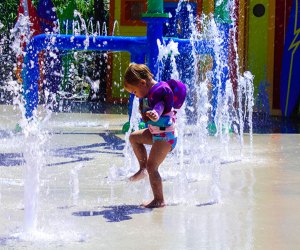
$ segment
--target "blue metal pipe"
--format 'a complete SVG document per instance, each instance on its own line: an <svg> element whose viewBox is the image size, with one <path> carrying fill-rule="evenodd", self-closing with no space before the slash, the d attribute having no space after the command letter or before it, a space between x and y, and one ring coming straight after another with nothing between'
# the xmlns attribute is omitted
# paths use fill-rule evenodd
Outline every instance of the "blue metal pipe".
<svg viewBox="0 0 300 250"><path fill-rule="evenodd" d="M137 63L139 64L143 64L145 62L146 54L142 53L132 53L131 56L131 62ZM134 94L130 94L128 107L128 111L129 121L130 121L132 113L133 103L135 95Z"/></svg>
<svg viewBox="0 0 300 250"><path fill-rule="evenodd" d="M158 52L158 47L157 40L159 40L162 44L163 36L163 23L169 18L159 17L143 17L143 21L147 22L147 41L148 51L146 60L149 68L153 74L155 76L158 70L157 59L159 51Z"/></svg>
<svg viewBox="0 0 300 250"><path fill-rule="evenodd" d="M171 40L170 38L164 41L168 42L167 43L171 41L172 40L177 43L178 43L178 50L180 54L184 54L183 55L191 52L193 48L193 46L197 54L207 54L214 55L214 41L210 40L196 40L192 41L189 39L172 38Z"/></svg>
<svg viewBox="0 0 300 250"><path fill-rule="evenodd" d="M22 71L23 87L23 94L25 102L25 105L24 103L26 113L25 114L26 118L29 120L33 117L33 113L36 108L38 104L38 89L39 71L38 58L38 54L35 50L35 47L31 46L32 47L26 47L31 49L28 49L24 59L24 67Z"/></svg>
<svg viewBox="0 0 300 250"><path fill-rule="evenodd" d="M26 55L24 60L25 66L22 73L23 81L23 90L25 102L26 116L27 119L32 119L34 110L37 108L38 102L38 82L39 76L38 53L47 47L52 46L60 50L71 50L75 51L80 50L107 51L128 51L131 55L131 61L138 63L145 63L145 58L148 58L149 67L155 74L157 66L156 63L158 52L157 39L164 40L165 44L172 40L178 44L178 49L181 55L190 53L193 47L195 48L198 54L210 54L214 57L214 41L206 40L192 41L188 39L168 38L162 38L162 29L158 29L161 24L161 20L152 22L147 37L131 37L109 36L85 36L81 35L77 36L71 35L49 35L43 34L33 37L26 48ZM229 76L225 73L226 76L224 80Z"/></svg>
<svg viewBox="0 0 300 250"><path fill-rule="evenodd" d="M78 36L70 35L50 35L42 34L34 37L32 39L26 47L26 54L24 60L25 66L22 73L23 83L23 93L25 101L25 108L26 112L25 115L27 119L32 119L34 110L37 108L38 102L38 82L39 76L38 53L47 47L52 46L61 50L74 50L72 51L81 50L106 51L128 51L132 55L132 60L138 63L144 63L147 49L147 37L127 37L105 36L91 36L87 37L82 35Z"/></svg>
<svg viewBox="0 0 300 250"><path fill-rule="evenodd" d="M42 50L47 46L51 45L58 49L67 50L85 50L108 51L127 51L131 53L145 54L147 51L147 37L131 37L109 36L88 36L80 35L76 36L72 35L51 35L41 34L32 38L30 42L27 46L27 50L33 49L38 52Z"/></svg>

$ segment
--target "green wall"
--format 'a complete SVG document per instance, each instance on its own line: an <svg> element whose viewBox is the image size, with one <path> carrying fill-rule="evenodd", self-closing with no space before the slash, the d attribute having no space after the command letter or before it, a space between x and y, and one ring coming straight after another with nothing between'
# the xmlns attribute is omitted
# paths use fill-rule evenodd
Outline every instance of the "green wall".
<svg viewBox="0 0 300 250"><path fill-rule="evenodd" d="M249 23L248 30L249 28L248 37L248 43L247 68L251 71L254 76L254 85L256 91L258 86L261 81L266 81L266 74L268 57L268 18L269 20L268 0L250 0L249 7ZM253 9L256 4L263 4L265 7L265 11L264 16L258 17L253 14Z"/></svg>

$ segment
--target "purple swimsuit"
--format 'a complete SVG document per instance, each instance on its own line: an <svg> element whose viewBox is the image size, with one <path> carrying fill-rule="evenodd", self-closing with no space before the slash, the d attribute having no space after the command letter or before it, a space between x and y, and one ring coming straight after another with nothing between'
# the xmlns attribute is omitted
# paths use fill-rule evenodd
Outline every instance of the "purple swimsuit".
<svg viewBox="0 0 300 250"><path fill-rule="evenodd" d="M149 122L148 125L149 130L153 135L153 142L160 140L167 141L172 147L173 150L177 142L177 134L175 129L176 117L176 113L173 108L180 108L185 100L186 92L186 86L182 82L171 79L170 81L164 82L162 81L155 84L150 90L147 97L140 99L140 109L142 114L144 119L148 119L143 114L144 113L149 110L155 110L160 118L161 121L163 117L167 122L168 120L168 124L161 125L163 122L158 122L154 123L150 121L145 120L145 122Z"/></svg>
<svg viewBox="0 0 300 250"><path fill-rule="evenodd" d="M172 111L172 108L179 109L182 105L185 99L186 93L186 86L182 82L171 79L166 82L162 81L154 85L150 90L147 97L140 100L140 108L142 113L143 113L149 110L154 110L158 113L159 117Z"/></svg>

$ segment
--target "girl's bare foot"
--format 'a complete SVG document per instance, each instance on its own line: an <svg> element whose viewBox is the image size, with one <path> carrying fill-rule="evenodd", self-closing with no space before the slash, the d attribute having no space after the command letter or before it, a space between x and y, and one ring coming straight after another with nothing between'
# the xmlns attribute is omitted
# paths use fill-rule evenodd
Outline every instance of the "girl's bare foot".
<svg viewBox="0 0 300 250"><path fill-rule="evenodd" d="M161 208L165 206L165 204L163 200L162 201L158 200L154 200L150 202L145 204L142 204L143 207L148 208Z"/></svg>
<svg viewBox="0 0 300 250"><path fill-rule="evenodd" d="M129 178L129 180L135 182L133 181L138 181L146 177L147 175L147 171L144 167L144 169L141 169L132 176Z"/></svg>

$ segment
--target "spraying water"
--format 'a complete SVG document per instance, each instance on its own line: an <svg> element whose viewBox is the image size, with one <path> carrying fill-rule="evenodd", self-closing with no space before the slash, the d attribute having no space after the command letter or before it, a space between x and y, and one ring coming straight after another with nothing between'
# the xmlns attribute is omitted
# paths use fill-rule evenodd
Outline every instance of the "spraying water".
<svg viewBox="0 0 300 250"><path fill-rule="evenodd" d="M230 161L230 140L237 137L243 146L244 121L247 120L252 135L253 77L249 71L238 75L237 97L234 93L233 85L229 78L222 87L222 69L228 65L223 65L224 54L222 50L225 38L212 17L207 17L197 20L202 24L203 30L198 31L190 5L187 2L189 29L192 49L188 68L183 67L177 45L174 41L164 44L158 41L159 53L158 63L161 65L160 69L165 69L167 62L170 66L170 77L176 79L184 79L190 90L190 102L180 109L177 114L178 122L179 142L175 152L169 158L162 171L163 179L172 183L171 187L167 187L167 196L171 197L171 203L187 203L192 204L199 201L198 196L202 192L201 187L195 187L195 183L202 181L210 184L206 186L209 194L208 200L212 202L219 202L221 198L221 191L219 186L220 178L220 167L223 162ZM34 113L32 121L28 124L25 114L21 91L16 83L14 104L18 105L23 114L20 124L25 141L24 186L25 232L35 232L38 227L37 215L38 211L38 202L40 179L40 170L44 167L46 159L44 146L49 137L48 132L40 130L40 124L48 119L51 114L50 106L45 106L47 114L45 119L40 119L40 114ZM125 136L126 145L124 151L125 161L124 168L112 168L107 179L112 181L129 176L137 170L138 166L128 140L130 132L137 129L141 117L138 111L138 100L134 99L129 131ZM214 71L210 68L204 72L198 71L203 65L203 56L198 54L193 43L200 39L214 40ZM73 203L77 203L79 191L78 173L81 168L74 168L71 172L70 181ZM73 35L84 33L87 37L84 44L86 49L89 45L88 30L79 13L75 12L81 22L73 22ZM20 19L19 28L22 34L27 34L28 18ZM16 53L23 53L19 50L21 41L15 40ZM216 93L216 102L214 107L211 101L212 93ZM181 0L177 9L179 14L185 2ZM158 70L157 80L161 80L163 72ZM211 132L208 128L211 123L215 126L215 131ZM104 24L102 33L107 34ZM217 84L212 86L213 77ZM192 113L194 114L191 120L188 115ZM14 33L16 37L28 37L26 36L19 36ZM98 24L97 32L101 32ZM190 77L185 76L187 71ZM90 79L86 79L91 83Z"/></svg>
<svg viewBox="0 0 300 250"><path fill-rule="evenodd" d="M79 192L80 192L79 183L79 177L78 177L80 169L84 166L81 165L76 165L70 172L70 178L69 183L71 190L72 205L74 205L76 206L78 202Z"/></svg>
<svg viewBox="0 0 300 250"><path fill-rule="evenodd" d="M192 51L185 61L188 63L183 63L185 56L181 56L178 50L178 44L171 40L166 44L157 41L159 50L158 61L159 69L155 80L165 80L164 70L168 69L168 78L180 79L186 83L189 89L188 94L189 96L185 107L181 108L178 113L177 127L179 132L178 141L175 151L163 165L160 170L164 179L173 183L174 189L166 190L168 197L172 197L173 203L192 203L199 194L192 183L204 180L208 181L207 189L210 196L208 201L213 203L221 201L220 178L221 174L220 165L226 163L241 160L245 122L249 124L250 144L252 144L253 83L253 75L249 72L240 73L238 69L235 79L228 78L224 83L224 70L230 70L227 59L228 55L223 46L229 46L227 39L226 30L220 28L221 26L215 22L213 16L204 16L195 19L190 3L180 0L176 12L182 22L182 9L186 11L186 23L182 23L181 31L187 26L187 34L181 36L187 36L190 40ZM213 58L199 54L195 45L197 40L206 40L213 41ZM129 152L128 134L125 135L126 142L125 151L127 170L125 176L134 169L139 168ZM131 123L140 121L137 112L137 102L134 102ZM239 153L233 156L232 152L236 146L235 142L239 142L240 146ZM238 68L238 55L234 61L234 66ZM237 41L233 40L236 55L237 53ZM235 91L233 81L237 81L237 87ZM236 32L235 25L231 32ZM202 27L200 32L198 26Z"/></svg>

